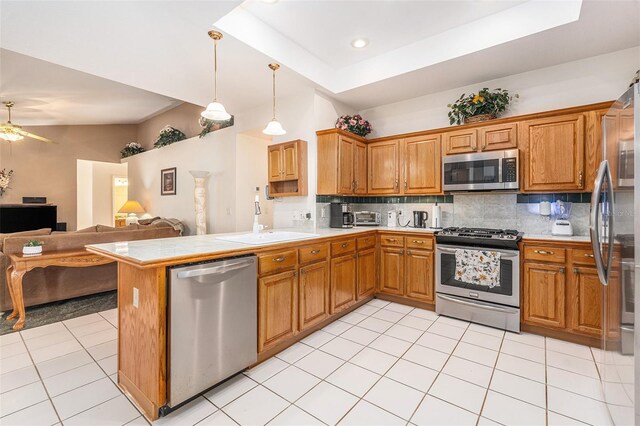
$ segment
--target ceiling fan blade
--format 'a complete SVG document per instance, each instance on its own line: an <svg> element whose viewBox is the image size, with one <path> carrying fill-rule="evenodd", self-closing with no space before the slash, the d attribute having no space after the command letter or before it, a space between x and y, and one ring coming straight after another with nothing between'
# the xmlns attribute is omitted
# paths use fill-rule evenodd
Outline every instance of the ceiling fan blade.
<svg viewBox="0 0 640 426"><path fill-rule="evenodd" d="M23 136L38 140L43 142L55 144L56 142L47 138L21 130L16 130L16 134L17 132Z"/></svg>

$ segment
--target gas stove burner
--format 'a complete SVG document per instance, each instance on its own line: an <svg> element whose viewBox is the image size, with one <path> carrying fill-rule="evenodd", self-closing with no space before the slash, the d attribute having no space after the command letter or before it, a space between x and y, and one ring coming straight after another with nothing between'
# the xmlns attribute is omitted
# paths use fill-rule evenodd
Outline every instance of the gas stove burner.
<svg viewBox="0 0 640 426"><path fill-rule="evenodd" d="M436 243L446 243L470 246L476 245L486 247L494 247L498 248L502 247L517 248L517 243L522 239L523 233L516 230L504 229L478 228L458 227L450 227L444 229L436 234Z"/></svg>

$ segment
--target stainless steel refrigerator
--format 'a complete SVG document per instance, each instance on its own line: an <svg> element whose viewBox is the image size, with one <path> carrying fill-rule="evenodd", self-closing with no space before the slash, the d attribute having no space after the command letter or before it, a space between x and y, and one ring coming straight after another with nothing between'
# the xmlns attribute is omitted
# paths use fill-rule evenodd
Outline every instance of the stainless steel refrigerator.
<svg viewBox="0 0 640 426"><path fill-rule="evenodd" d="M640 237L640 186L635 186L635 176L640 176L640 164L634 161L634 151L640 152L640 84L636 83L629 88L614 104L603 118L602 129L603 160L599 167L592 198L590 231L601 288L602 306L593 309L602 309L602 351L595 351L605 401L613 423L617 425L640 425L640 404L635 405L634 401L640 402L640 396L637 385L640 372L640 359L633 354L640 353L640 312L635 311L635 303L640 297L638 273L640 266L640 252L635 251L635 240Z"/></svg>

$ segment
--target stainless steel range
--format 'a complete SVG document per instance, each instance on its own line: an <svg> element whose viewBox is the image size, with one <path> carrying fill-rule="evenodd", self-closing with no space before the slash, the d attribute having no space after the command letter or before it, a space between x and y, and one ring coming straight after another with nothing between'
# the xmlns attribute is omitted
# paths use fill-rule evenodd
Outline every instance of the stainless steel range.
<svg viewBox="0 0 640 426"><path fill-rule="evenodd" d="M523 233L513 230L508 230L477 228L446 228L436 234L436 313L516 332L520 332L520 255L517 243L522 239Z"/></svg>

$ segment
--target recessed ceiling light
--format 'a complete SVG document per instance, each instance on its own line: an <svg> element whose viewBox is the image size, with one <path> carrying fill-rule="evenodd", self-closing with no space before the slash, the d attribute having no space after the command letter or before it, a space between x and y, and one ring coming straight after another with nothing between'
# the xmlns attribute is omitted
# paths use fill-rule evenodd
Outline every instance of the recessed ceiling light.
<svg viewBox="0 0 640 426"><path fill-rule="evenodd" d="M355 48L363 48L367 46L369 42L367 39L363 38L356 38L358 39L354 39L351 43L351 46Z"/></svg>

